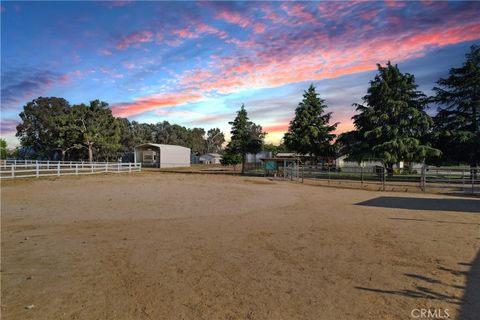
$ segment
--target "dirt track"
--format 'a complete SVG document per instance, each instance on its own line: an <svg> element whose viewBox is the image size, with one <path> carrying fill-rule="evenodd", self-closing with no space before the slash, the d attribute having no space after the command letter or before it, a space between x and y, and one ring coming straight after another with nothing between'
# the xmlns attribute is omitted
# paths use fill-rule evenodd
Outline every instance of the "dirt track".
<svg viewBox="0 0 480 320"><path fill-rule="evenodd" d="M130 176L94 176L2 182L1 309L3 319L338 319L414 319L410 313L416 308L448 309L451 319L473 319L480 314L480 256L480 200L444 197L432 195L379 192L320 187L242 177L146 173Z"/></svg>

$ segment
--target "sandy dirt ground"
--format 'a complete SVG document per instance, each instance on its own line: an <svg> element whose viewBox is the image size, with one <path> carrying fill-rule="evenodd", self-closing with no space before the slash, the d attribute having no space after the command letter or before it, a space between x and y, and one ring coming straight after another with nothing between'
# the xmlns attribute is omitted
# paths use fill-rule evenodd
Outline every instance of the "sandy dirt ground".
<svg viewBox="0 0 480 320"><path fill-rule="evenodd" d="M236 176L151 173L73 177L2 182L1 223L1 319L333 319L417 319L421 308L428 308L447 319L477 319L480 312L480 200L424 194L382 192L332 188Z"/></svg>

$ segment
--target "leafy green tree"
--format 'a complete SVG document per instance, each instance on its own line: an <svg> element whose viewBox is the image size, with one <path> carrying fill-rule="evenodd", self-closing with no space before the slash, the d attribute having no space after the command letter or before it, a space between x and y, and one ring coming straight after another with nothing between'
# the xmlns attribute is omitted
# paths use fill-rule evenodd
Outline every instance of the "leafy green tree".
<svg viewBox="0 0 480 320"><path fill-rule="evenodd" d="M69 104L64 98L50 97L39 97L26 104L20 114L21 122L17 127L17 131L16 135L19 139L22 146L30 149L39 158L43 158L52 159L56 153L60 153L63 161L67 152L75 147L77 140L75 125L72 119L71 109Z"/></svg>
<svg viewBox="0 0 480 320"><path fill-rule="evenodd" d="M266 133L264 133L261 126L254 123L249 120L247 112L243 103L234 121L228 123L232 126L231 133L231 141L228 143L227 148L228 152L240 155L242 164L242 175L245 171L246 153L257 153L261 151Z"/></svg>
<svg viewBox="0 0 480 320"><path fill-rule="evenodd" d="M354 123L361 139L361 148L357 149L360 156L370 155L383 161L389 173L393 174L393 165L401 161L422 161L429 156L440 156L440 151L432 147L427 143L422 142L433 122L429 115L425 111L428 100L424 93L417 90L414 75L401 73L397 65L392 65L389 61L385 67L378 64L378 73L370 83L367 93L363 98L364 104L354 104L359 113L353 117Z"/></svg>
<svg viewBox="0 0 480 320"><path fill-rule="evenodd" d="M337 152L337 156L346 155L348 160L352 161L356 161L360 163L361 161L374 158L374 155L370 147L360 132L355 130L342 133L338 136L335 142L335 148Z"/></svg>
<svg viewBox="0 0 480 320"><path fill-rule="evenodd" d="M80 142L80 146L88 150L88 161L94 161L94 151L98 152L100 157L107 160L115 155L121 150L120 141L120 125L113 116L111 111L108 107L107 103L98 100L94 100L87 106L83 104L73 106L72 109L75 121L81 137Z"/></svg>
<svg viewBox="0 0 480 320"><path fill-rule="evenodd" d="M236 170L236 166L242 162L242 156L230 148L228 146L224 151L224 152L220 161L222 165L226 166L230 165L234 167L234 171Z"/></svg>
<svg viewBox="0 0 480 320"><path fill-rule="evenodd" d="M205 131L203 128L194 128L188 130L188 136L189 134L188 142L188 146L193 154L203 154L206 152L206 148Z"/></svg>
<svg viewBox="0 0 480 320"><path fill-rule="evenodd" d="M452 161L469 163L473 167L477 167L480 163L480 46L474 45L466 56L466 59L462 67L456 68L451 68L447 78L442 78L437 82L438 86L433 89L436 93L434 101L444 106L443 108L439 108L438 113L434 118L434 134L436 142L436 146L443 151L445 161L450 162Z"/></svg>
<svg viewBox="0 0 480 320"><path fill-rule="evenodd" d="M218 128L213 128L209 130L208 129L206 140L206 152L209 153L216 153L220 152L221 149L224 142L225 142L225 138L223 132Z"/></svg>
<svg viewBox="0 0 480 320"><path fill-rule="evenodd" d="M332 132L336 130L337 123L329 124L332 112L324 112L327 107L324 100L319 98L314 86L312 85L303 93L303 99L299 104L295 111L295 117L290 123L288 131L284 136L284 142L286 147L290 150L300 154L310 155L313 159L320 157L325 159L329 159L335 155L334 148L332 143L336 135Z"/></svg>
<svg viewBox="0 0 480 320"><path fill-rule="evenodd" d="M6 160L8 152L7 149L7 143L5 139L1 139L0 137L0 159L4 160L5 158Z"/></svg>

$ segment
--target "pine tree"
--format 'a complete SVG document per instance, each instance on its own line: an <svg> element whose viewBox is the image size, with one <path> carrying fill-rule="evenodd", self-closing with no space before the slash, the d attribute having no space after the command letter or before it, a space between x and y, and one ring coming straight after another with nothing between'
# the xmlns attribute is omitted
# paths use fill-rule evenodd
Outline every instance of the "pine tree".
<svg viewBox="0 0 480 320"><path fill-rule="evenodd" d="M257 153L261 151L266 133L264 133L261 126L249 121L248 115L243 103L234 121L228 123L232 126L231 135L231 140L227 146L227 148L231 154L237 154L241 156L242 164L242 175L245 171L246 153Z"/></svg>
<svg viewBox="0 0 480 320"><path fill-rule="evenodd" d="M359 113L353 117L356 129L360 133L362 149L356 151L364 156L368 155L382 160L386 166L390 175L393 171L393 165L401 161L424 161L427 156L440 156L440 151L423 142L424 138L432 124L432 120L425 110L428 100L424 93L418 91L414 75L401 73L397 65L392 65L389 61L385 67L378 65L378 73L371 82L367 94L363 98L364 104L354 104Z"/></svg>
<svg viewBox="0 0 480 320"><path fill-rule="evenodd" d="M439 86L433 89L436 93L435 101L446 107L438 109L438 114L434 117L436 145L444 152L444 160L448 162L467 162L473 167L477 167L480 163L480 46L474 45L466 56L466 60L461 68L450 68L448 79L441 78L437 83Z"/></svg>
<svg viewBox="0 0 480 320"><path fill-rule="evenodd" d="M320 157L327 159L333 157L335 153L332 143L336 136L333 132L335 130L338 123L333 124L329 124L332 112L324 112L327 107L324 100L319 98L314 86L311 84L307 91L304 92L303 99L299 104L295 111L295 117L290 123L288 131L284 136L284 144L290 150L302 154L309 155L313 158Z"/></svg>

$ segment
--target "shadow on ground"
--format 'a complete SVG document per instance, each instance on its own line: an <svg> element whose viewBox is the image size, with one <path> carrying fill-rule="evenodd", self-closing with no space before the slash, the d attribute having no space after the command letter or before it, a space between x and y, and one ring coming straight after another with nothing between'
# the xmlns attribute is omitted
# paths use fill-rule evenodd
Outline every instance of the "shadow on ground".
<svg viewBox="0 0 480 320"><path fill-rule="evenodd" d="M396 290L376 288L372 288L357 286L356 289L377 294L383 294L403 296L416 299L421 298L441 302L441 301L457 305L459 306L458 320L476 320L480 314L480 251L478 251L476 257L472 263L462 262L458 263L460 269L470 267L470 271L456 270L442 266L438 266L439 272L447 272L457 277L466 277L466 286L461 286L447 283L431 277L412 273L405 273L404 276L422 283L419 285L415 285L413 289L406 289ZM462 298L449 294L445 294L447 287L452 287L457 289L464 290Z"/></svg>
<svg viewBox="0 0 480 320"><path fill-rule="evenodd" d="M418 210L423 210L465 212L480 213L480 200L472 199L444 199L426 198L404 197L393 197L383 196L358 203L355 205L378 207L403 209Z"/></svg>
<svg viewBox="0 0 480 320"><path fill-rule="evenodd" d="M467 276L465 293L462 299L462 304L458 320L469 320L478 319L480 312L480 250L479 250L475 259L471 264L467 263L460 263L460 265L468 266L469 265L471 266Z"/></svg>

